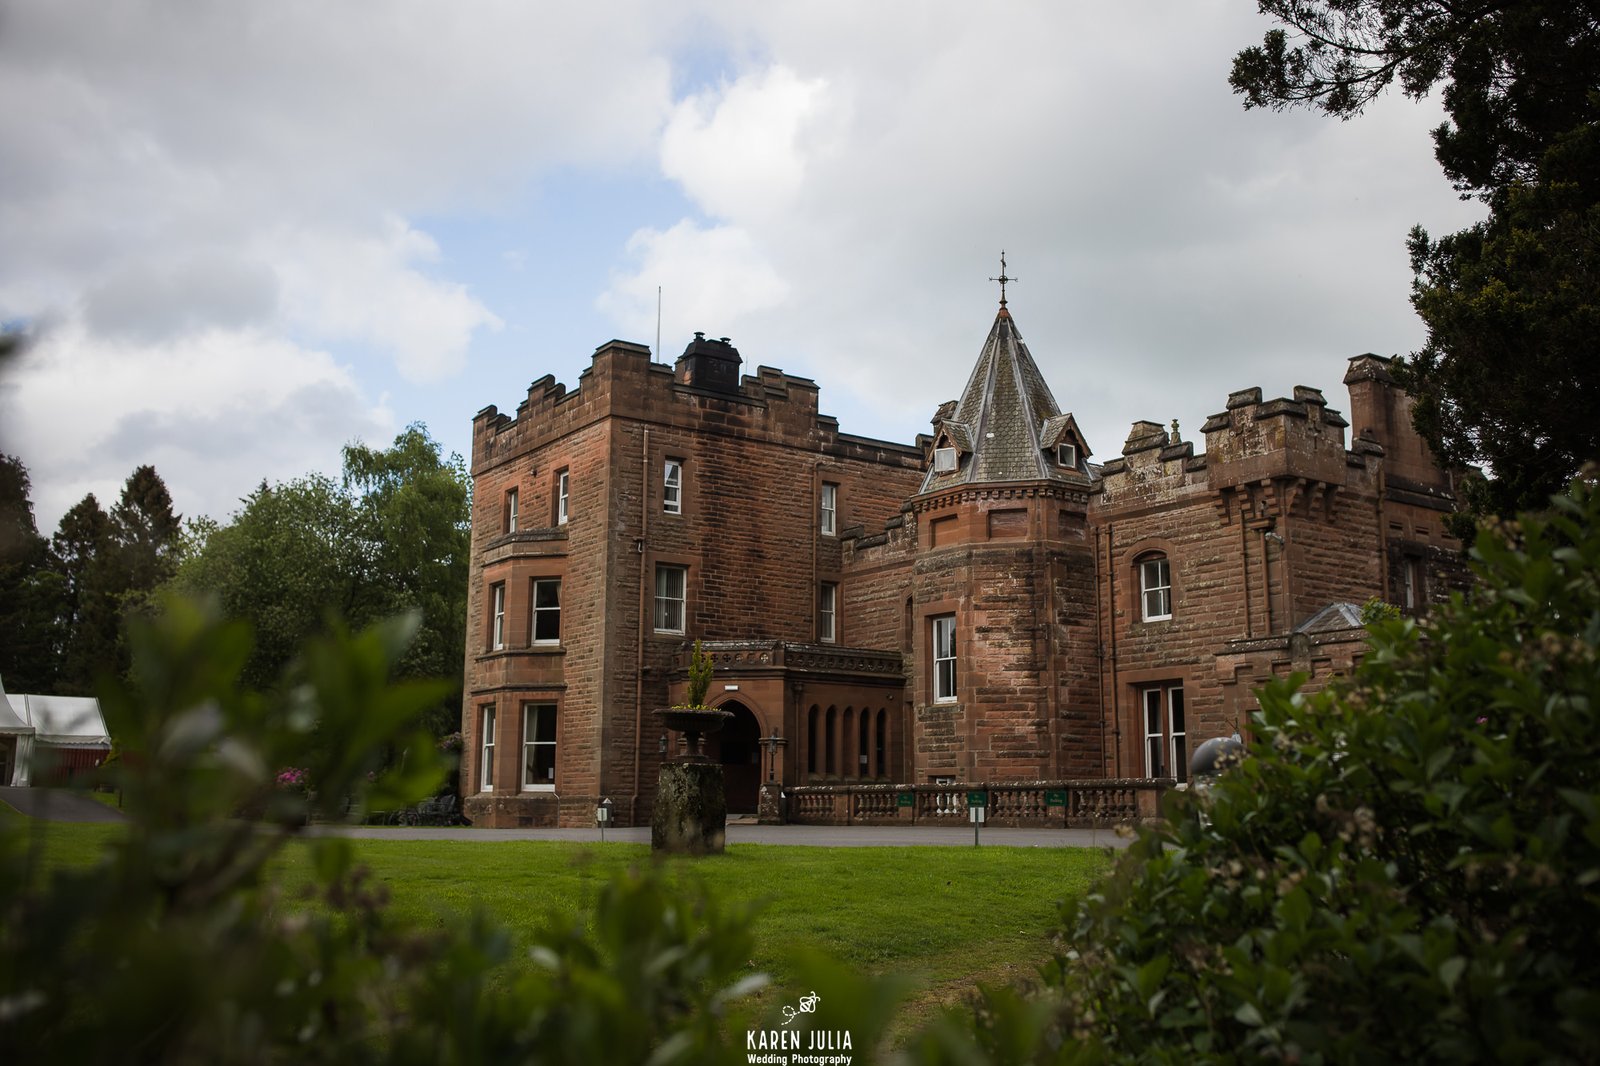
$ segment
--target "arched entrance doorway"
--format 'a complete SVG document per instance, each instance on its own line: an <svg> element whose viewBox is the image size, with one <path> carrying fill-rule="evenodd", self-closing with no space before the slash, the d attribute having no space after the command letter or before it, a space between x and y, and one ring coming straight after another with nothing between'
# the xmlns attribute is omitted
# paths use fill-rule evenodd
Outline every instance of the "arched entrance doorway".
<svg viewBox="0 0 1600 1066"><path fill-rule="evenodd" d="M723 766L728 813L755 813L758 807L761 765L760 728L755 716L741 702L729 700L718 708L734 713L721 730L707 738L707 755Z"/></svg>

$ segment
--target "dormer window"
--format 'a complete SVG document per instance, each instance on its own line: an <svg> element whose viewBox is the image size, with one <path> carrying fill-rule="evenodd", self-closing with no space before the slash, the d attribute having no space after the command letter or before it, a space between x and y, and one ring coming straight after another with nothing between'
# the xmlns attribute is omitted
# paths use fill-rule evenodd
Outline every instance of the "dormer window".
<svg viewBox="0 0 1600 1066"><path fill-rule="evenodd" d="M1060 467L1077 470L1078 464L1078 453L1076 443L1062 442L1057 445L1057 462Z"/></svg>
<svg viewBox="0 0 1600 1066"><path fill-rule="evenodd" d="M955 447L935 447L934 452L934 472L939 473L954 472L957 468L957 453Z"/></svg>

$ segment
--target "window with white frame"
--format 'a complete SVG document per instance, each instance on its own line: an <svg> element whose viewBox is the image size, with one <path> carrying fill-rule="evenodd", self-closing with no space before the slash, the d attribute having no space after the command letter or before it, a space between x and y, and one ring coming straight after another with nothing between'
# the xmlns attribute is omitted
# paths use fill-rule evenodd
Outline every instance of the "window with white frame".
<svg viewBox="0 0 1600 1066"><path fill-rule="evenodd" d="M531 594L532 614L530 630L533 644L556 644L560 642L561 622L561 583L559 578L534 578L532 582Z"/></svg>
<svg viewBox="0 0 1600 1066"><path fill-rule="evenodd" d="M518 514L519 500L517 488L507 490L505 497L504 516L504 531L508 533L516 532L518 527Z"/></svg>
<svg viewBox="0 0 1600 1066"><path fill-rule="evenodd" d="M496 710L493 704L481 707L480 747L481 751L480 774L480 791L491 791L494 786L494 754L496 743Z"/></svg>
<svg viewBox="0 0 1600 1066"><path fill-rule="evenodd" d="M682 488L683 470L681 461L669 458L665 462L663 489L663 509L666 514L682 514Z"/></svg>
<svg viewBox="0 0 1600 1066"><path fill-rule="evenodd" d="M549 791L556 787L556 705L548 703L524 703L523 708L523 763L521 787L523 791Z"/></svg>
<svg viewBox="0 0 1600 1066"><path fill-rule="evenodd" d="M935 702L952 702L956 700L956 617L952 614L932 618L933 698Z"/></svg>
<svg viewBox="0 0 1600 1066"><path fill-rule="evenodd" d="M818 641L825 643L834 643L837 635L838 584L830 582L820 584L818 602Z"/></svg>
<svg viewBox="0 0 1600 1066"><path fill-rule="evenodd" d="M567 523L569 515L569 470L563 469L557 472L555 493L556 511L555 517L557 525L563 525Z"/></svg>
<svg viewBox="0 0 1600 1066"><path fill-rule="evenodd" d="M1145 773L1147 777L1171 777L1183 782L1186 778L1189 755L1186 737L1184 694L1181 685L1157 685L1140 690L1143 722Z"/></svg>
<svg viewBox="0 0 1600 1066"><path fill-rule="evenodd" d="M1424 600L1424 583L1418 558L1407 556L1402 561L1402 606L1407 613L1419 612Z"/></svg>
<svg viewBox="0 0 1600 1066"><path fill-rule="evenodd" d="M490 644L491 650L502 650L505 646L505 583L495 583L491 589L491 639Z"/></svg>
<svg viewBox="0 0 1600 1066"><path fill-rule="evenodd" d="M824 482L821 487L820 510L820 530L823 535L832 536L836 534L837 526L838 484Z"/></svg>
<svg viewBox="0 0 1600 1066"><path fill-rule="evenodd" d="M934 473L946 473L956 471L958 464L957 453L955 447L937 447L934 451Z"/></svg>
<svg viewBox="0 0 1600 1066"><path fill-rule="evenodd" d="M1057 464L1063 468L1076 469L1078 464L1078 455L1076 443L1062 442L1057 445Z"/></svg>
<svg viewBox="0 0 1600 1066"><path fill-rule="evenodd" d="M1141 599L1141 617L1144 622L1169 619L1172 615L1170 567L1168 559L1162 554L1143 559L1139 564Z"/></svg>
<svg viewBox="0 0 1600 1066"><path fill-rule="evenodd" d="M686 567L659 563L656 568L654 626L655 632L674 633L684 633Z"/></svg>

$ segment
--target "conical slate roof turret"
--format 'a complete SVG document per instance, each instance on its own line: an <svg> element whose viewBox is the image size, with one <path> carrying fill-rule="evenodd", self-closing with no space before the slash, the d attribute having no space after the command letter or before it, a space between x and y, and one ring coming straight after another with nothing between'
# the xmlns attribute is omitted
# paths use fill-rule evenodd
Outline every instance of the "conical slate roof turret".
<svg viewBox="0 0 1600 1066"><path fill-rule="evenodd" d="M1050 480L1085 484L1089 451L1070 413L1062 413L1022 338L1008 309L1002 305L955 411L934 419L936 457L924 478L921 493L934 492L957 485Z"/></svg>

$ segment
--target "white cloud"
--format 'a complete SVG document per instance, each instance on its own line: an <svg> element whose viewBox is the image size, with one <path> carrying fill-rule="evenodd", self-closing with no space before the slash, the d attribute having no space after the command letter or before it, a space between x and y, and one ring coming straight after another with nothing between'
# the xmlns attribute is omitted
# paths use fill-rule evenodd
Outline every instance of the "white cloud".
<svg viewBox="0 0 1600 1066"><path fill-rule="evenodd" d="M164 0L129 0L110 9L82 0L8 5L0 55L0 140L8 163L0 172L0 225L9 253L0 264L0 319L63 311L88 297L93 323L144 331L211 324L210 299L222 303L223 321L260 320L260 308L228 306L230 296L191 283L219 263L234 282L276 276L284 283L288 324L387 348L408 377L426 381L459 368L471 330L497 321L460 283L419 269L437 249L410 221L424 213L506 198L535 174L560 166L624 167L649 152L668 105L668 63L656 54L646 20L614 20L602 11L576 7L556 17L517 3L486 3L459 19L453 4L401 3L363 11L290 0L261 7L175 5ZM617 62L594 62L604 48Z"/></svg>
<svg viewBox="0 0 1600 1066"><path fill-rule="evenodd" d="M717 218L742 220L766 218L787 208L803 185L810 160L829 153L847 110L832 99L825 79L803 79L781 64L759 70L682 100L675 108L661 137L661 165L664 175L678 182L703 211Z"/></svg>
<svg viewBox="0 0 1600 1066"><path fill-rule="evenodd" d="M135 466L153 462L184 512L223 516L262 479L287 479L312 470L338 470L340 446L356 438L385 442L395 429L394 413L365 399L351 374L326 352L306 349L255 330L206 329L154 344L136 339L111 339L88 332L80 319L57 323L23 356L0 399L1 448L20 454L32 474L36 515L47 533L64 511L90 490L108 507Z"/></svg>
<svg viewBox="0 0 1600 1066"><path fill-rule="evenodd" d="M815 377L847 430L909 439L966 378L995 308L999 250L1011 252L1011 307L1063 406L1077 410L1099 458L1114 456L1132 419L1178 417L1191 431L1235 389L1257 384L1276 394L1300 383L1323 386L1338 406L1345 358L1362 351L1409 351L1421 337L1408 304L1404 233L1416 221L1444 230L1463 224L1477 209L1457 204L1432 159L1427 133L1438 110L1393 97L1349 124L1305 113L1245 112L1225 81L1233 52L1256 41L1269 22L1231 2L1208 1L1107 7L917 3L852 6L727 5L716 9L717 35L740 43L738 76L682 98L662 135L661 168L714 222L678 224L685 239L717 223L743 234L732 266L681 256L685 284L715 287L748 256L784 281L782 302L745 306L687 296L699 313L691 328L734 333L746 358ZM639 336L647 271L627 270L598 305ZM659 235L652 230L630 243L630 260ZM665 331L668 351L685 336Z"/></svg>
<svg viewBox="0 0 1600 1066"><path fill-rule="evenodd" d="M751 314L783 305L790 288L765 259L747 231L733 226L704 227L685 219L664 232L646 228L632 235L627 251L636 265L632 271L614 275L610 289L597 300L598 306L621 324L629 337L654 336L658 285L662 290L662 345L670 354L676 343L698 329L716 335L736 329Z"/></svg>
<svg viewBox="0 0 1600 1066"><path fill-rule="evenodd" d="M398 3L362 10L294 0L256 7L128 0L108 8L88 0L7 4L0 53L0 236L0 320L61 321L0 393L5 443L34 465L41 515L93 487L113 490L134 464L150 461L195 494L181 508L218 513L263 476L289 476L336 461L338 445L393 421L364 399L391 377L375 353L409 382L436 383L461 370L474 337L498 328L500 319L462 278L463 264L441 257L430 220L504 202L552 167L625 168L650 157L669 104L669 63L657 53L651 19L617 19L595 6L551 12L513 2L485 2L466 15L452 3Z"/></svg>
<svg viewBox="0 0 1600 1066"><path fill-rule="evenodd" d="M1115 5L905 0L787 4L625 2L557 7L491 0L469 6L413 0L360 8L294 0L258 5L23 0L8 6L0 52L0 212L0 320L55 315L69 321L96 372L54 385L48 401L114 421L123 437L89 436L126 454L83 461L98 471L144 462L134 432L161 449L223 432L204 419L223 409L257 430L265 465L285 463L283 434L250 415L252 397L279 368L328 404L277 397L267 408L321 446L380 420L363 396L386 395L462 449L470 412L613 335L653 339L657 285L664 289L663 348L675 352L695 329L732 336L747 359L815 377L848 431L908 439L963 382L993 314L998 250L1011 252L1012 309L1062 404L1076 410L1100 459L1114 454L1132 418L1177 418L1192 428L1238 386L1324 385L1332 402L1348 354L1414 348L1421 332L1408 306L1404 232L1415 221L1444 232L1473 217L1440 176L1426 135L1438 109L1393 97L1349 124L1300 113L1245 113L1225 83L1230 57L1270 24L1236 0L1171 0ZM194 354L202 338L237 371L210 384L203 410L164 407L158 389L126 387L111 355L148 364L159 379L207 379ZM17 445L56 455L52 440Z"/></svg>
<svg viewBox="0 0 1600 1066"><path fill-rule="evenodd" d="M392 354L403 377L414 382L432 382L453 374L461 368L474 330L483 327L499 329L502 321L468 293L464 285L428 277L417 268L438 258L438 248L432 238L391 215L380 234L351 234L328 229L299 231L271 240L284 288L285 319L319 338L373 343Z"/></svg>

